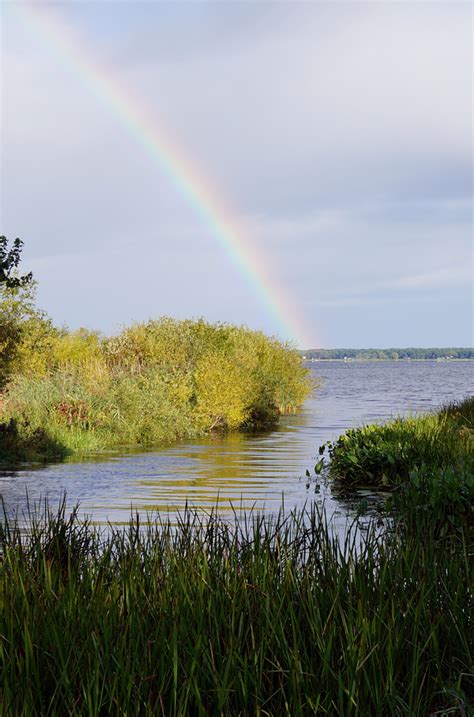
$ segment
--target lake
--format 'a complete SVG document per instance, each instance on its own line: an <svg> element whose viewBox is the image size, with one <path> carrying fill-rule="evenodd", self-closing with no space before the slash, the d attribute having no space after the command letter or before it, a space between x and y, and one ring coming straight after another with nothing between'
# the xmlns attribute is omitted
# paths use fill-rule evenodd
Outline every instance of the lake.
<svg viewBox="0 0 474 717"><path fill-rule="evenodd" d="M325 361L308 364L314 376L322 385L298 414L283 418L277 430L260 434L235 433L222 436L214 436L147 451L107 453L85 460L36 467L26 466L19 470L0 473L0 490L9 511L25 508L27 492L32 503L46 497L54 505L66 491L69 505L80 502L81 510L98 523L120 523L128 521L132 508L141 512L154 510L176 512L188 504L208 510L217 505L224 512L231 511L231 506L278 511L283 499L286 510L314 500L325 503L326 511L342 522L354 512L354 504L336 499L329 486L322 486L316 494L314 484L307 485L306 468L312 470L319 445L364 422L381 421L393 416L433 409L448 401L474 394L474 362L438 362L434 361L362 362Z"/></svg>

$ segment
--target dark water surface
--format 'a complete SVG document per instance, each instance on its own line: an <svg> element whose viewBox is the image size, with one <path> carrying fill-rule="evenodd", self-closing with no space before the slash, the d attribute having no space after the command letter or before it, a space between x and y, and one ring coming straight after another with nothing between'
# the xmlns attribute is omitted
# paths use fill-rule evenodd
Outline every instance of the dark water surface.
<svg viewBox="0 0 474 717"><path fill-rule="evenodd" d="M229 511L231 505L278 510L284 497L285 508L294 508L312 500L324 501L328 512L345 521L352 508L334 499L328 487L315 494L313 485L308 489L304 476L306 468L312 469L319 445L329 439L333 439L348 428L398 415L433 409L448 401L474 394L474 362L332 362L328 361L309 364L314 375L323 384L299 414L284 418L278 430L265 434L234 434L197 440L147 452L111 454L87 461L76 461L36 468L28 467L18 471L0 473L0 491L9 510L26 505L26 490L31 502L47 496L54 505L65 491L70 505L80 501L81 511L91 515L94 521L120 523L128 520L131 510L180 510L186 503L210 510L218 501L220 510Z"/></svg>

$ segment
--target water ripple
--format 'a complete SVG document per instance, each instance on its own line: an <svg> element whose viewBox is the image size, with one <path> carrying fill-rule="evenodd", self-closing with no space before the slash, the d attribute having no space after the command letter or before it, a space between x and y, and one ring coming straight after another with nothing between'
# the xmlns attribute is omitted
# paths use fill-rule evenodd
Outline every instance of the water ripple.
<svg viewBox="0 0 474 717"><path fill-rule="evenodd" d="M323 386L301 413L285 418L278 430L265 434L236 434L212 437L157 450L123 455L112 453L89 462L74 462L0 473L0 490L7 506L13 509L25 505L26 489L32 502L47 495L54 504L66 490L70 504L80 501L82 510L98 522L124 523L133 510L177 511L187 503L208 510L217 505L225 513L232 506L278 510L284 495L286 508L298 507L311 500L325 501L327 510L344 522L351 518L351 507L337 502L328 488L315 495L313 486L306 488L305 469L313 465L319 444L335 438L345 430L363 423L383 420L393 416L427 410L474 392L474 364L467 362L362 362L358 363L322 362L310 366L315 375L323 380Z"/></svg>

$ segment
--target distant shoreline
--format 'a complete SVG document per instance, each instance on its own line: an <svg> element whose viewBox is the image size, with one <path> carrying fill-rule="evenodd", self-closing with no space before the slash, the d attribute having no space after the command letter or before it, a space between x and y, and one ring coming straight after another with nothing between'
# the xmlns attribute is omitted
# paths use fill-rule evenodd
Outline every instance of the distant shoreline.
<svg viewBox="0 0 474 717"><path fill-rule="evenodd" d="M440 347L414 347L364 348L339 348L329 349L319 348L300 350L299 354L305 361L323 361L327 360L352 361L433 361L443 362L447 361L474 360L474 347Z"/></svg>
<svg viewBox="0 0 474 717"><path fill-rule="evenodd" d="M304 361L308 363L335 362L347 363L362 362L391 362L395 363L400 362L415 363L426 362L448 363L457 362L474 362L474 358L424 358L418 359L404 358L393 359L389 357L383 358L370 358L366 357L354 358L351 357L347 358L308 358L303 356Z"/></svg>

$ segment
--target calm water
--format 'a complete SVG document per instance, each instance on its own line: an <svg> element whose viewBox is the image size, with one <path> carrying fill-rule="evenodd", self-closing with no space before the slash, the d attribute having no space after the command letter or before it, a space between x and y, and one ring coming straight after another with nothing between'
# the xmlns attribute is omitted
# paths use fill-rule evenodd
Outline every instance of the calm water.
<svg viewBox="0 0 474 717"><path fill-rule="evenodd" d="M208 509L217 504L224 511L229 511L231 504L276 510L280 507L283 495L285 507L292 508L311 500L324 501L328 512L345 521L351 508L335 499L327 486L316 494L304 477L306 468L312 468L319 444L336 437L347 428L397 415L429 410L447 401L474 394L474 362L401 362L322 362L310 364L313 374L322 382L322 386L299 414L285 418L277 431L259 435L237 434L220 437L213 437L146 452L108 455L86 462L70 462L0 474L0 490L9 509L25 506L26 490L31 501L47 496L54 504L66 490L69 504L80 502L82 510L99 523L108 521L119 523L128 519L131 510L180 510L187 503Z"/></svg>

